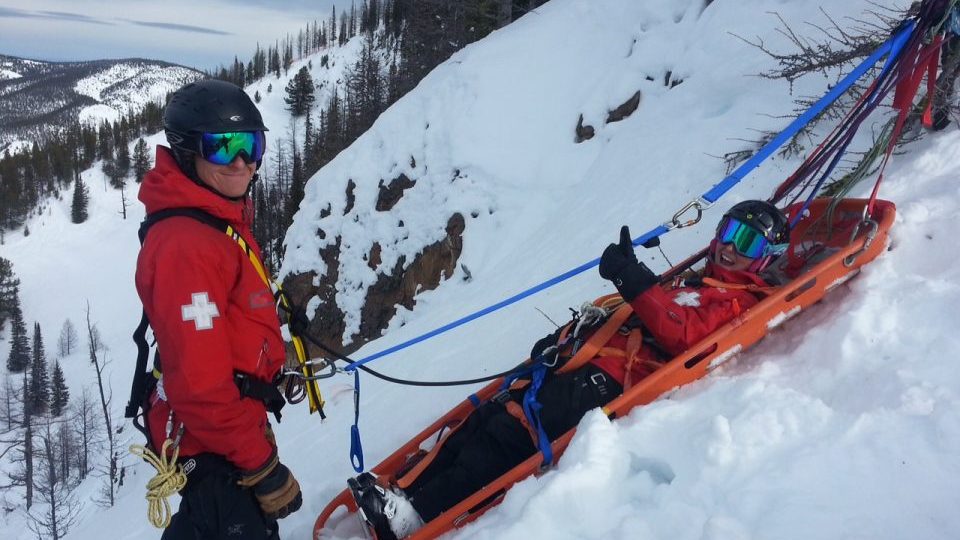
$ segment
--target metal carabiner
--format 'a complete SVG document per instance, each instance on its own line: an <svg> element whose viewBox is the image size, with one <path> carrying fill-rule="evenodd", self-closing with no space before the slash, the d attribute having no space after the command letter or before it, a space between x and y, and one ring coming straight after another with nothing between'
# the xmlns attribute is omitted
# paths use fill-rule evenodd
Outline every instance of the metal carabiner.
<svg viewBox="0 0 960 540"><path fill-rule="evenodd" d="M866 233L863 246L861 249L844 258L843 263L846 267L851 267L859 255L869 249L877 235L879 228L879 223L870 218L866 218L857 223L852 232L849 243L852 244L857 238L863 226L868 226L869 228Z"/></svg>
<svg viewBox="0 0 960 540"><path fill-rule="evenodd" d="M676 212L670 221L662 224L669 230L687 227L696 224L701 220L704 210L709 208L714 204L706 201L702 196L687 203ZM680 217L691 209L695 209L697 213L695 217L685 222L681 222Z"/></svg>
<svg viewBox="0 0 960 540"><path fill-rule="evenodd" d="M339 373L344 371L336 367L333 361L322 358L305 361L300 367L301 369L285 369L281 375L292 377L304 381L313 381L330 378ZM314 372L309 376L303 374L301 370L303 367L312 367L319 364L318 371L327 369L331 370L326 373L319 373Z"/></svg>

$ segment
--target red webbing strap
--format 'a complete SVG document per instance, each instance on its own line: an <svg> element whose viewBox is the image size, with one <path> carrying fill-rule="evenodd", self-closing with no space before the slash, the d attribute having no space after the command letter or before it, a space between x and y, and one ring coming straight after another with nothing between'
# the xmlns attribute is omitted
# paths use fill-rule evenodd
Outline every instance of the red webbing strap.
<svg viewBox="0 0 960 540"><path fill-rule="evenodd" d="M940 54L936 54L934 59L928 62L927 81L927 99L926 104L922 118L922 123L925 128L932 128L932 110L936 92L937 73ZM942 48L943 35L938 35L933 43Z"/></svg>
<svg viewBox="0 0 960 540"><path fill-rule="evenodd" d="M893 102L893 107L898 109L896 123L879 170L879 174L866 208L867 215L872 215L879 188L883 178L885 168L900 136L914 99L924 75L930 72L936 73L939 59L939 50L942 44L942 36L938 34L931 43L923 46L918 49L909 51L900 66L900 75ZM932 94L927 101L932 101Z"/></svg>
<svg viewBox="0 0 960 540"><path fill-rule="evenodd" d="M571 359L564 364L556 373L567 373L575 370L582 366L595 357L600 350L614 335L633 312L632 308L629 303L624 303L614 312L600 328L596 330Z"/></svg>

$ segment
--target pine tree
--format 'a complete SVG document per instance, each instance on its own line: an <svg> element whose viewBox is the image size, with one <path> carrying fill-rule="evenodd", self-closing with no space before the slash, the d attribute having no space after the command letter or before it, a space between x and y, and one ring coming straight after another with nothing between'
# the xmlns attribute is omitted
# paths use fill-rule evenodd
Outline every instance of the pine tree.
<svg viewBox="0 0 960 540"><path fill-rule="evenodd" d="M49 374L39 322L34 324L33 357L30 367L30 378L27 397L27 403L33 415L45 413L48 409L50 401L50 387Z"/></svg>
<svg viewBox="0 0 960 540"><path fill-rule="evenodd" d="M106 159L103 164L103 172L108 176L112 187L119 189L123 188L129 175L130 171L131 162L129 150L127 144L120 144L116 146L115 156L111 159Z"/></svg>
<svg viewBox="0 0 960 540"><path fill-rule="evenodd" d="M18 294L15 294L13 309L11 316L11 326L10 349L9 355L7 361L7 368L10 372L17 373L25 372L30 362L31 352L27 332L23 318Z"/></svg>
<svg viewBox="0 0 960 540"><path fill-rule="evenodd" d="M0 326L2 328L7 319L11 317L19 284L19 280L15 278L13 270L12 263L8 260L0 257Z"/></svg>
<svg viewBox="0 0 960 540"><path fill-rule="evenodd" d="M65 378L62 370L59 361L56 361L54 366L51 384L51 389L50 412L53 417L60 417L65 410L69 401L69 391L66 385Z"/></svg>
<svg viewBox="0 0 960 540"><path fill-rule="evenodd" d="M293 163L292 167L290 189L287 198L283 226L284 230L289 227L293 220L293 216L297 211L304 196L304 186L305 182L303 165L301 156L294 145L293 152Z"/></svg>
<svg viewBox="0 0 960 540"><path fill-rule="evenodd" d="M102 122L97 133L97 158L102 160L111 159L113 156L113 148L112 144L113 140L112 131L108 122Z"/></svg>
<svg viewBox="0 0 960 540"><path fill-rule="evenodd" d="M133 173L136 183L140 183L151 166L151 161L147 144L145 140L141 136L138 140L134 148L132 167Z"/></svg>
<svg viewBox="0 0 960 540"><path fill-rule="evenodd" d="M58 342L58 350L59 356L63 357L72 354L77 347L79 338L74 325L70 319L66 319L63 325Z"/></svg>
<svg viewBox="0 0 960 540"><path fill-rule="evenodd" d="M74 224L79 224L85 222L88 218L88 196L87 187L80 176L75 182L74 192L71 207L71 218Z"/></svg>
<svg viewBox="0 0 960 540"><path fill-rule="evenodd" d="M314 82L308 70L304 65L288 83L285 89L287 95L284 100L294 117L301 117L309 111L315 99Z"/></svg>

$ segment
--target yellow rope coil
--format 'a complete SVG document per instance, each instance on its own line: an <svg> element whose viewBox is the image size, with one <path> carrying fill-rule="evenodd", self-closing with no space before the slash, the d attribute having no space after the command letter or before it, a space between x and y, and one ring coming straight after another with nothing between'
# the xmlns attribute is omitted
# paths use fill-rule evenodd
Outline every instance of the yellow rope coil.
<svg viewBox="0 0 960 540"><path fill-rule="evenodd" d="M156 469L158 473L147 482L148 519L151 524L158 528L165 528L169 525L172 515L171 508L168 497L186 487L187 477L181 465L176 462L180 448L175 448L170 458L166 457L168 449L173 440L167 439L163 445L159 456L148 448L141 445L132 445L128 448L131 453L143 459Z"/></svg>

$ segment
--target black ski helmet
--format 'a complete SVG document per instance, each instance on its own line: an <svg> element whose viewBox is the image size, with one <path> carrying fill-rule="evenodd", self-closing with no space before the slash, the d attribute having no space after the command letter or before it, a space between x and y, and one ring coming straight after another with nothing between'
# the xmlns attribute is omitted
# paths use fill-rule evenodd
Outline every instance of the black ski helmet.
<svg viewBox="0 0 960 540"><path fill-rule="evenodd" d="M218 80L209 79L187 84L174 92L164 111L164 128L167 140L181 169L192 179L197 180L193 160L200 147L200 137L202 133L219 133L235 131L267 131L259 111L253 102L243 89L231 83ZM256 163L259 170L261 161Z"/></svg>
<svg viewBox="0 0 960 540"><path fill-rule="evenodd" d="M724 218L731 217L749 225L763 234L766 239L772 244L784 244L789 242L789 222L783 212L770 202L761 200L749 200L738 203L732 207L724 214ZM725 220L721 219L718 229L718 233Z"/></svg>

